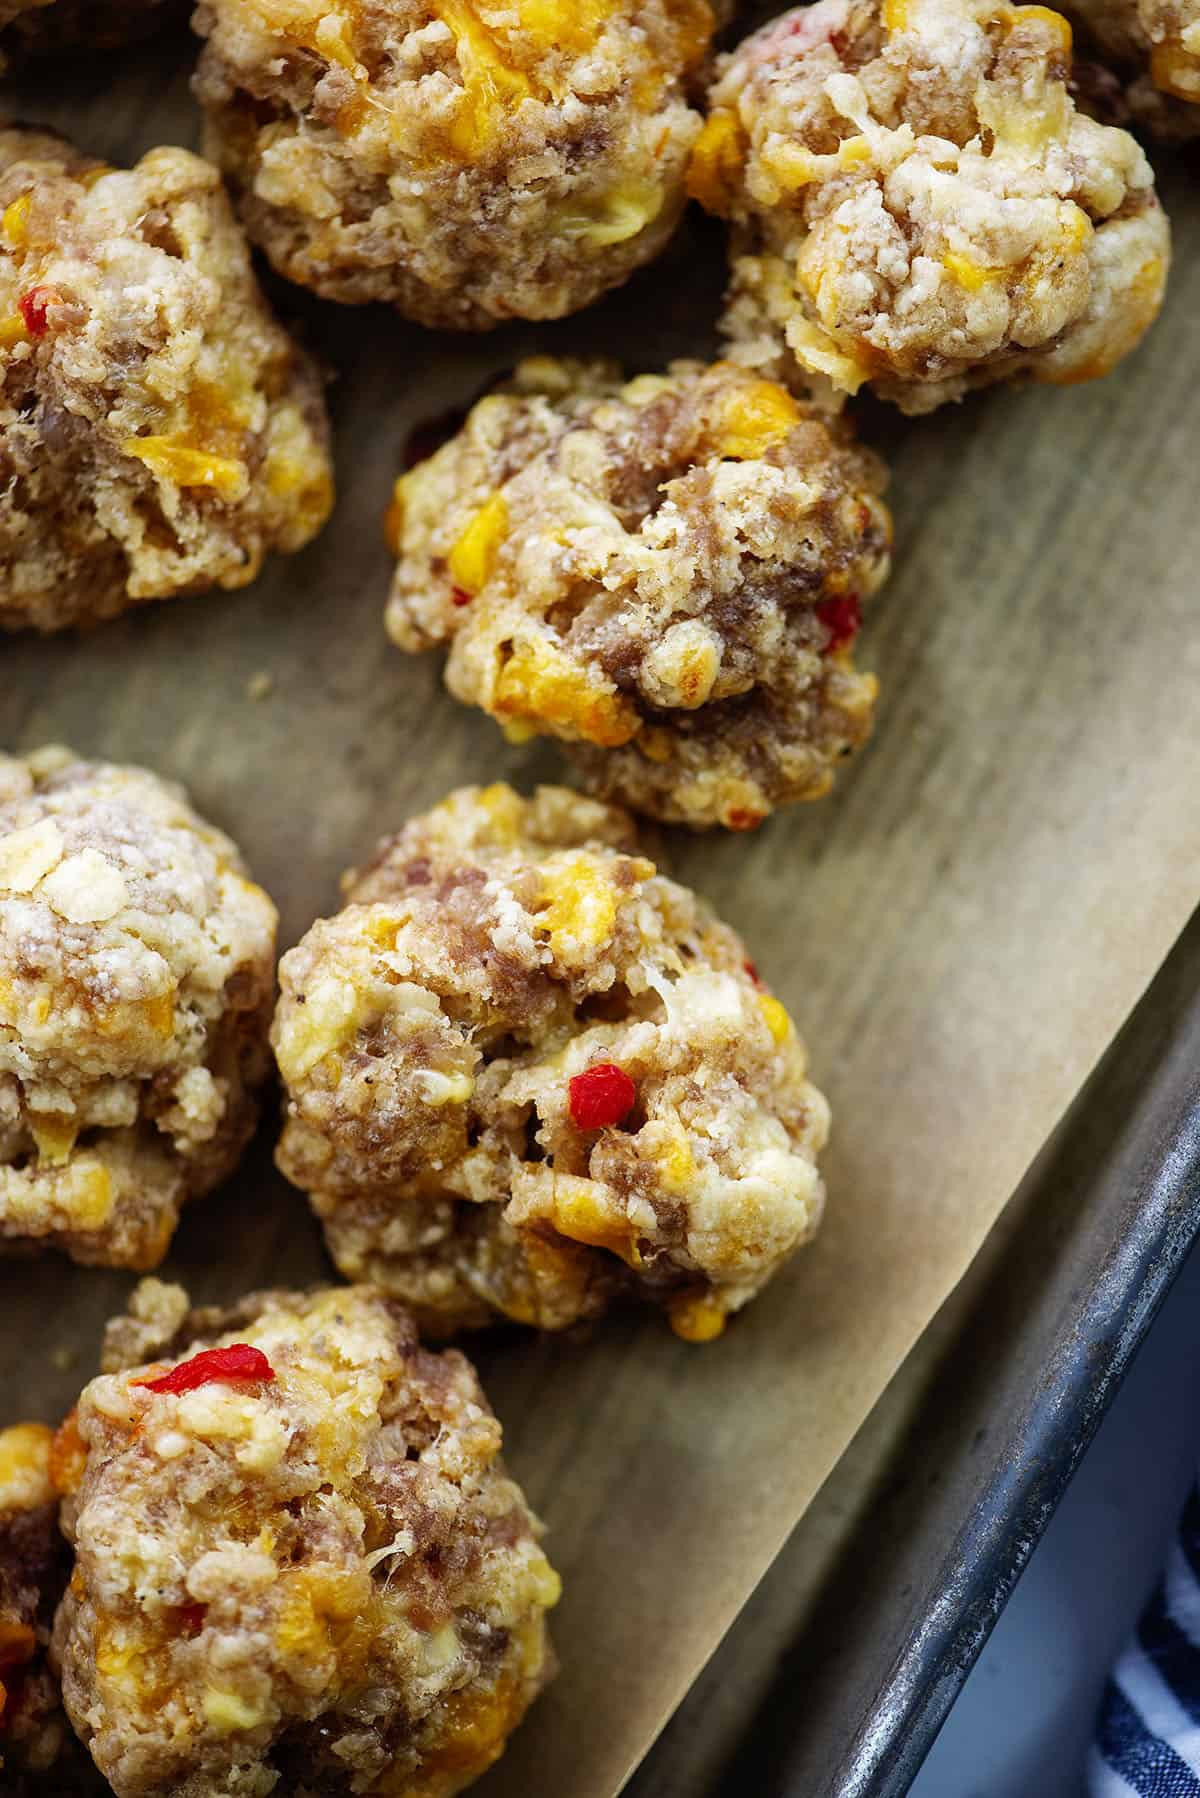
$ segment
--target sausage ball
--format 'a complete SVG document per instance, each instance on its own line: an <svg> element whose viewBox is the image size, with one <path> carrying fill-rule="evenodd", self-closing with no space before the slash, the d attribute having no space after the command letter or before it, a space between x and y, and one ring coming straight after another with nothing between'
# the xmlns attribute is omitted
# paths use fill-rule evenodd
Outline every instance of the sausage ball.
<svg viewBox="0 0 1200 1798"><path fill-rule="evenodd" d="M107 1791L91 1761L74 1736L62 1710L59 1683L47 1660L53 1614L70 1572L70 1553L59 1528L52 1430L42 1423L24 1423L0 1430L0 1787L8 1798L30 1798L37 1792L64 1798Z"/></svg>
<svg viewBox="0 0 1200 1798"><path fill-rule="evenodd" d="M15 61L30 53L69 51L84 47L103 48L114 47L152 32L170 15L182 15L180 0L0 0L0 73L10 59Z"/></svg>
<svg viewBox="0 0 1200 1798"><path fill-rule="evenodd" d="M423 324L480 330L512 318L557 318L591 302L661 251L680 214L687 160L702 123L686 97L687 80L706 56L714 21L706 0L593 0L575 6L545 0L368 0L337 7L328 0L201 0L194 22L207 41L194 84L208 120L207 146L237 193L246 227L280 272L335 301L387 301Z"/></svg>
<svg viewBox="0 0 1200 1798"><path fill-rule="evenodd" d="M347 877L345 909L316 925L284 959L273 1039L289 1102L277 1160L285 1175L310 1193L336 1263L350 1277L368 1276L402 1297L438 1332L485 1323L496 1316L558 1330L626 1295L662 1305L677 1333L691 1341L712 1338L816 1229L824 1198L816 1158L828 1135L828 1106L807 1078L807 1054L781 1003L763 988L739 938L690 891L663 877L639 850L628 815L560 788L541 788L529 802L499 785L462 790L382 844L369 867Z"/></svg>
<svg viewBox="0 0 1200 1798"><path fill-rule="evenodd" d="M314 367L272 317L256 282L247 250L213 166L179 148L153 149L131 170L108 169L46 133L0 129L0 628L49 630L108 619L139 601L250 582L270 550L297 550L319 530L331 507L332 485L321 383Z"/></svg>
<svg viewBox="0 0 1200 1798"><path fill-rule="evenodd" d="M746 362L840 397L867 384L911 414L925 412L976 387L1015 377L1069 384L1105 374L1134 347L1159 311L1169 259L1169 233L1146 158L1132 136L1078 113L1070 94L1071 33L1064 19L1044 7L968 0L821 0L770 23L719 63L708 122L693 159L690 189L708 208L732 220L733 275L724 327Z"/></svg>
<svg viewBox="0 0 1200 1798"><path fill-rule="evenodd" d="M132 1320L111 1332L104 1373L87 1386L66 1432L79 1447L80 1472L62 1511L76 1566L54 1624L66 1711L119 1798L253 1798L311 1792L451 1798L493 1762L552 1670L544 1617L560 1586L538 1543L540 1525L500 1459L501 1431L470 1365L460 1354L425 1351L405 1310L369 1287L255 1294L230 1310L189 1310L182 1289L148 1281L134 1295ZM152 1365L128 1366L129 1349L155 1354Z"/></svg>
<svg viewBox="0 0 1200 1798"><path fill-rule="evenodd" d="M1128 116L1162 136L1189 137L1200 134L1200 0L1072 0L1068 9L1086 32L1090 43L1112 68L1102 72L1092 67L1086 71L1088 99L1109 113Z"/></svg>
<svg viewBox="0 0 1200 1798"><path fill-rule="evenodd" d="M386 617L391 637L410 652L449 642L447 685L458 698L483 707L519 739L543 731L563 738L592 790L665 820L750 827L778 805L827 793L837 762L869 735L878 683L852 665L861 607L887 575L890 535L880 464L855 444L848 427L796 400L779 385L729 364L676 363L667 374L622 382L610 368L539 359L521 365L510 390L480 400L455 439L398 481L388 529L399 560Z"/></svg>
<svg viewBox="0 0 1200 1798"><path fill-rule="evenodd" d="M143 770L79 760L54 748L22 759L0 756L0 1251L57 1245L80 1262L145 1268L162 1260L183 1201L212 1187L233 1167L257 1120L257 1088L269 1067L266 1042L274 984L275 907L247 878L236 846L192 811L181 790Z"/></svg>

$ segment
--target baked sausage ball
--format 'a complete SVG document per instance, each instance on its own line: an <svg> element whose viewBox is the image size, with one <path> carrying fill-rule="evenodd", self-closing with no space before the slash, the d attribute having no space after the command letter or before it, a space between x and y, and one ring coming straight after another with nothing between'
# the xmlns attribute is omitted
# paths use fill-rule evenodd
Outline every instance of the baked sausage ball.
<svg viewBox="0 0 1200 1798"><path fill-rule="evenodd" d="M707 51L714 20L706 0L508 0L357 0L353 7L320 0L201 0L194 21L207 40L194 85L208 118L207 146L236 190L247 229L282 273L333 300L390 302L423 324L480 329L511 318L556 318L586 305L658 253L679 218L687 158L701 126L684 87Z"/></svg>
<svg viewBox="0 0 1200 1798"><path fill-rule="evenodd" d="M10 57L16 61L28 53L67 51L83 47L108 48L151 33L167 16L183 14L180 0L0 0L0 72Z"/></svg>
<svg viewBox="0 0 1200 1798"><path fill-rule="evenodd" d="M261 888L249 883L235 845L195 814L179 789L140 769L76 760L66 750L52 749L21 759L0 756L0 1250L54 1245L86 1263L150 1268L163 1258L183 1201L214 1186L234 1165L257 1117L257 1088L268 1067L266 1039L274 986L275 909Z"/></svg>
<svg viewBox="0 0 1200 1798"><path fill-rule="evenodd" d="M52 1617L69 1573L70 1555L58 1524L59 1499L52 1480L53 1432L42 1423L24 1423L0 1430L0 1788L8 1798L25 1798L39 1792L50 1798L74 1798L74 1794L98 1794L107 1789L77 1741L63 1713L58 1681L47 1661Z"/></svg>
<svg viewBox="0 0 1200 1798"><path fill-rule="evenodd" d="M180 148L151 150L132 170L108 169L46 133L0 129L0 627L48 630L110 618L136 602L253 580L269 550L297 550L314 535L328 514L333 492L320 379L268 310L215 168Z"/></svg>
<svg viewBox="0 0 1200 1798"><path fill-rule="evenodd" d="M316 925L284 959L273 1040L289 1099L278 1159L284 1174L310 1192L336 1263L349 1277L369 1276L413 1305L426 1325L441 1331L486 1323L497 1314L548 1329L562 1328L626 1295L663 1305L677 1334L696 1341L712 1337L817 1227L824 1197L815 1159L827 1136L828 1106L806 1077L807 1055L782 1005L760 985L739 938L692 893L660 875L638 848L628 815L560 788L541 788L529 802L502 785L463 789L383 843L371 865L347 878L345 909Z"/></svg>
<svg viewBox="0 0 1200 1798"><path fill-rule="evenodd" d="M853 443L848 427L817 414L778 385L728 364L676 363L666 376L642 376L623 385L611 368L538 359L521 365L510 390L479 401L456 438L398 482L388 528L399 560L387 614L388 632L408 651L450 642L446 684L461 700L481 706L519 736L547 731L565 740L592 790L664 819L698 825L752 826L777 805L826 793L837 761L870 734L877 682L854 670L852 652L862 606L887 574L890 529L880 464Z"/></svg>
<svg viewBox="0 0 1200 1798"><path fill-rule="evenodd" d="M1092 43L1125 79L1118 87L1117 108L1159 134L1180 137L1200 134L1200 0L1072 0L1068 9L1085 29ZM1089 83L1089 97L1103 104L1111 99L1106 85L1100 84L1094 94Z"/></svg>
<svg viewBox="0 0 1200 1798"><path fill-rule="evenodd" d="M324 1793L450 1798L491 1765L552 1670L544 1617L560 1586L538 1543L540 1526L499 1458L501 1431L465 1358L423 1350L407 1312L367 1287L256 1294L229 1311L188 1311L182 1289L146 1281L134 1297L132 1321L111 1334L104 1373L86 1388L66 1433L82 1446L82 1471L62 1513L77 1559L54 1629L66 1708L118 1798L255 1798ZM129 1369L127 1356L152 1345L156 1363Z"/></svg>
<svg viewBox="0 0 1200 1798"><path fill-rule="evenodd" d="M719 64L708 121L693 160L689 186L708 208L732 220L733 275L725 326L744 359L768 371L847 395L866 383L909 413L924 413L968 390L1013 376L1064 384L1106 374L1138 341L1159 310L1169 258L1169 234L1145 156L1132 137L1077 112L1068 90L1072 37L1065 21L1045 7L984 0L860 0L821 0L770 23Z"/></svg>

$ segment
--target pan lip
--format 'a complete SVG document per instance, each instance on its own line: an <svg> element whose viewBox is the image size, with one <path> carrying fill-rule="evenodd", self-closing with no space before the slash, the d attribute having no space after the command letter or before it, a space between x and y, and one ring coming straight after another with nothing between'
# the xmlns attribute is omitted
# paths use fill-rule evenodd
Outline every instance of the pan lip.
<svg viewBox="0 0 1200 1798"><path fill-rule="evenodd" d="M977 1256L969 1304L943 1339L900 1437L873 1474L871 1490L814 1596L801 1576L795 1623L770 1673L767 1690L718 1744L718 1764L699 1790L767 1798L900 1798L908 1791L1200 1232L1200 913L1198 909L1035 1159ZM633 1798L679 1792L670 1754L652 1746L623 1789ZM722 1655L736 1678L737 1639L719 1646L696 1699L723 1687ZM673 1721L688 1731L686 1701Z"/></svg>
<svg viewBox="0 0 1200 1798"><path fill-rule="evenodd" d="M986 1455L957 1473L963 1501L961 1520L939 1560L929 1558L933 1576L914 1602L912 1627L895 1650L869 1706L821 1785L787 1774L772 1788L783 1798L900 1798L908 1791L1145 1337L1200 1231L1200 927L1198 912L1105 1058L1117 1057L1126 1034L1154 1017L1162 987L1181 955L1197 963L1180 1015L1164 1028L1158 1066L1140 1092L1086 1203L1093 1212L1084 1255L1067 1271L1065 1303L1046 1303L1047 1316L1033 1318L1021 1361L996 1373L994 1407L1006 1423ZM1096 1074L1059 1130L1069 1134L1077 1109L1093 1101ZM1015 1404L1012 1389L1035 1360L1042 1366ZM1051 1156L1039 1179L1052 1179L1060 1157ZM986 1293L972 1316L987 1306Z"/></svg>

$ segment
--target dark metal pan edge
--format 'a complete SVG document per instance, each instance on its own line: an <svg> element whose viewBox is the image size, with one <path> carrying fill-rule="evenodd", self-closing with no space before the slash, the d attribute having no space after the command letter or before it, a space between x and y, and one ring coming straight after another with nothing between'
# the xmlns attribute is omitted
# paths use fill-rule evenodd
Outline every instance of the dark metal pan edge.
<svg viewBox="0 0 1200 1798"><path fill-rule="evenodd" d="M940 1502L926 1512L923 1541L912 1544L926 1577L911 1584L908 1627L874 1698L824 1780L799 1763L776 1788L794 1798L897 1798L907 1791L1200 1229L1200 922L1197 917L1183 937L1028 1180L1020 1198L1028 1215L929 1399L942 1418L908 1444L908 1452L927 1458L950 1419L959 1421L957 1458L945 1458ZM986 1454L973 1453L968 1419L993 1437Z"/></svg>
<svg viewBox="0 0 1200 1798"><path fill-rule="evenodd" d="M754 1798L895 1798L907 1791L1186 1255L1200 1232L1200 912L1028 1174L967 1279L929 1331L947 1346L934 1358L913 1417L866 1495L834 1485L833 1512L850 1504L858 1519L813 1598L804 1520L632 1782L630 1794L754 1794ZM758 1702L731 1719L727 1695L744 1688ZM796 1593L791 1621L781 1583Z"/></svg>

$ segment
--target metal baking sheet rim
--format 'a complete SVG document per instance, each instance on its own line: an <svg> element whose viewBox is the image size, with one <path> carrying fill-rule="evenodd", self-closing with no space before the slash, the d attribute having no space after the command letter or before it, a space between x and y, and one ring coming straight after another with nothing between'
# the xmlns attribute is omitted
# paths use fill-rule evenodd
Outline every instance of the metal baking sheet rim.
<svg viewBox="0 0 1200 1798"><path fill-rule="evenodd" d="M1095 1203L1129 1218L1128 1232L1113 1238L1093 1283L1082 1282L1076 1312L1052 1344L1045 1371L988 1461L988 1474L944 1558L923 1619L897 1653L882 1687L820 1798L900 1798L907 1792L1002 1611L1200 1230L1200 988L1198 984L1157 1079L1141 1096L1100 1183ZM790 1778L777 1789L788 1798L819 1798L811 1783ZM1200 941L1199 912L1167 964L1183 952L1186 940ZM1135 1010L1135 1021L1152 1007L1162 974Z"/></svg>
<svg viewBox="0 0 1200 1798"><path fill-rule="evenodd" d="M814 1589L807 1577L803 1521L770 1576L776 1591L762 1617L774 1645L757 1702L743 1708L734 1738L718 1727L704 1760L678 1750L679 1730L701 1729L708 1699L720 1710L726 1670L737 1687L755 1613L740 1620L626 1789L652 1798L688 1791L772 1798L901 1798L914 1778L1051 1516L1161 1302L1200 1233L1200 916L1199 909L1029 1170L972 1270L966 1304L955 1303L900 1436L875 1463L872 1493ZM794 1623L786 1626L789 1587ZM846 1493L829 1498L835 1514Z"/></svg>

